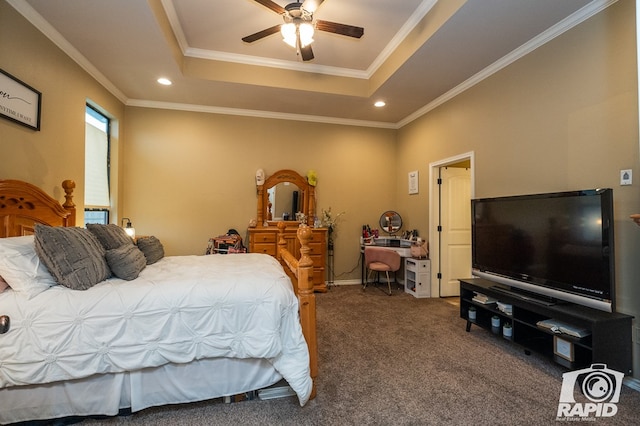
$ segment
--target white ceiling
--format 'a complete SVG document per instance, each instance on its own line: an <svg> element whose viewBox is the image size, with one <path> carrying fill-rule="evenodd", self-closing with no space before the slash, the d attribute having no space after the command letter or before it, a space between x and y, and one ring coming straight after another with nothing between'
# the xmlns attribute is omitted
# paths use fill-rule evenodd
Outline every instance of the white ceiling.
<svg viewBox="0 0 640 426"><path fill-rule="evenodd" d="M240 38L283 22L275 12L252 0L6 0L127 105L168 108L395 128L407 123L615 2L609 0L324 0L313 18L364 27L364 37L358 39L317 31L312 44L315 60L303 63L277 33L254 43L244 43ZM168 87L156 84L157 77L168 77L175 83ZM386 100L386 108L373 108L373 102L379 99ZM282 7L288 0L273 0Z"/></svg>

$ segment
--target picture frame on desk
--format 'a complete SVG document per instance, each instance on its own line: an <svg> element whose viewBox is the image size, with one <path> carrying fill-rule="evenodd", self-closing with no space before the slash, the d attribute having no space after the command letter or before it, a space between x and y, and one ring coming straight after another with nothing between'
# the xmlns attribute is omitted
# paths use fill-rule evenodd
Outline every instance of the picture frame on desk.
<svg viewBox="0 0 640 426"><path fill-rule="evenodd" d="M574 360L574 347L573 343L561 338L557 336L554 336L554 354L568 361L573 362Z"/></svg>
<svg viewBox="0 0 640 426"><path fill-rule="evenodd" d="M41 93L25 83L0 68L0 116L9 120L38 131L40 130L41 97Z"/></svg>

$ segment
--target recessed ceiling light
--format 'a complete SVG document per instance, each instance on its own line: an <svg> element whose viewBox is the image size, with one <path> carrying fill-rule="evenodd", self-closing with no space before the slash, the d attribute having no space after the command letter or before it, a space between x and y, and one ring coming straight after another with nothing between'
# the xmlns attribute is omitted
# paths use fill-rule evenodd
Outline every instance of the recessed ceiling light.
<svg viewBox="0 0 640 426"><path fill-rule="evenodd" d="M374 106L379 108L382 107L383 107L387 104L384 101L380 100L381 101L376 101L374 104Z"/></svg>
<svg viewBox="0 0 640 426"><path fill-rule="evenodd" d="M163 85L167 85L167 86L172 84L172 81L166 78L159 78L157 81L158 83Z"/></svg>

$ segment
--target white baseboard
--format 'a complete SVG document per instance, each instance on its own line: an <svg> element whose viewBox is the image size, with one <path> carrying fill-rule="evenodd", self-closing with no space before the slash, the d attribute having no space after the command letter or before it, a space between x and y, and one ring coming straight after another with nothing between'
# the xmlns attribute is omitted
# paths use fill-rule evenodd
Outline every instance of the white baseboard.
<svg viewBox="0 0 640 426"><path fill-rule="evenodd" d="M361 285L361 280L359 279L353 279L349 280L343 280L335 281L331 284L325 281L326 286L334 286L353 285Z"/></svg>
<svg viewBox="0 0 640 426"><path fill-rule="evenodd" d="M362 281L359 279L353 279L349 280L343 280L335 281L330 285L326 280L325 283L328 286L333 286L354 285L362 285ZM396 284L400 286L404 286L404 284L400 282L396 282ZM372 283L376 281L374 281L369 281L369 283ZM382 283L386 285L386 280ZM394 284L392 281L392 285Z"/></svg>

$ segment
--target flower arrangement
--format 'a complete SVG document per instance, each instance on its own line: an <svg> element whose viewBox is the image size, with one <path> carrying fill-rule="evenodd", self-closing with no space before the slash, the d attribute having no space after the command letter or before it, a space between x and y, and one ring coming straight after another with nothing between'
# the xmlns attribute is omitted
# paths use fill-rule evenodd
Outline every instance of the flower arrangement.
<svg viewBox="0 0 640 426"><path fill-rule="evenodd" d="M296 221L300 223L301 224L306 224L307 220L307 216L303 213L301 212L297 212L296 215Z"/></svg>
<svg viewBox="0 0 640 426"><path fill-rule="evenodd" d="M322 226L328 228L329 235L336 231L338 222L340 217L345 214L345 212L341 212L334 217L331 210L331 207L329 207L328 210L322 209L322 215L321 222Z"/></svg>

